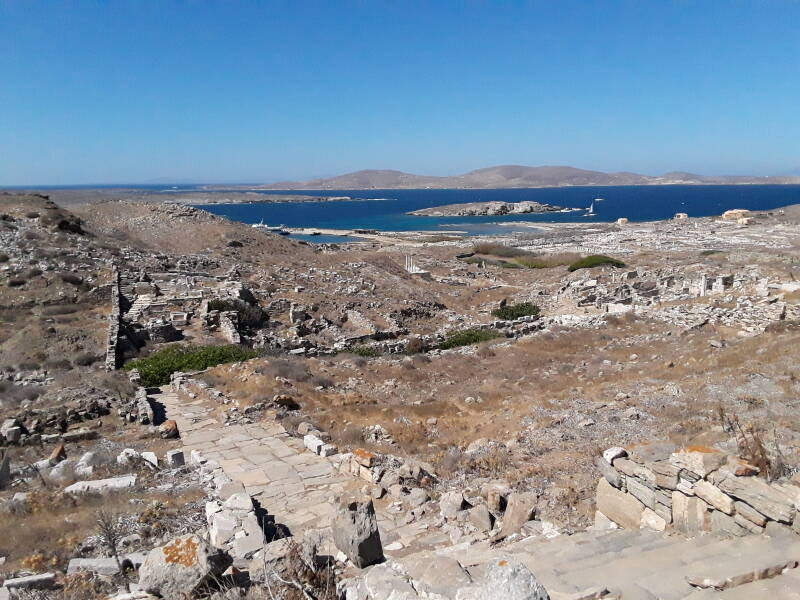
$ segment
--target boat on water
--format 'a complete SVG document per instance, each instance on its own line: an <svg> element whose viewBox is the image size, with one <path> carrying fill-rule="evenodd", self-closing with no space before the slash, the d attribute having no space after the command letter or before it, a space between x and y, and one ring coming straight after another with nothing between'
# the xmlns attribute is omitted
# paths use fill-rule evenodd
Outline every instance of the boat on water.
<svg viewBox="0 0 800 600"><path fill-rule="evenodd" d="M594 207L594 200L590 205L586 212L586 213L582 216L587 217L595 216Z"/></svg>
<svg viewBox="0 0 800 600"><path fill-rule="evenodd" d="M253 224L252 223L251 227L259 229L263 229L272 233L276 233L280 235L290 235L290 232L286 230L286 225L271 226L264 223L262 219L259 223Z"/></svg>

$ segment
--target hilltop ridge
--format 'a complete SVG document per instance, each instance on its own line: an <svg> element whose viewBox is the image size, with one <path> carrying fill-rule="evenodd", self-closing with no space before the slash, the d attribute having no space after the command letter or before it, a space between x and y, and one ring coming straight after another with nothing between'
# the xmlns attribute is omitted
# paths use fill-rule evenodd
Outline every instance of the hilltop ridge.
<svg viewBox="0 0 800 600"><path fill-rule="evenodd" d="M799 176L708 176L685 172L671 172L656 176L644 175L631 172L606 172L581 169L569 166L541 166L501 165L474 170L461 175L449 176L418 175L395 170L363 170L327 178L321 178L304 181L285 181L263 186L262 189L398 189L431 188L439 189L456 188L476 189L484 188L524 188L578 186L650 185L699 184L799 184Z"/></svg>

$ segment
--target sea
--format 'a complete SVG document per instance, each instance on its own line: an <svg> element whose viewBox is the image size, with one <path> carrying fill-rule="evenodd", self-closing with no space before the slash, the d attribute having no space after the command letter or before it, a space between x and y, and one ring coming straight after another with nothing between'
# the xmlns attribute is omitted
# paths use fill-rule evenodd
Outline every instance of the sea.
<svg viewBox="0 0 800 600"><path fill-rule="evenodd" d="M213 204L201 206L204 210L248 224L263 222L272 226L303 227L333 229L371 229L381 231L408 231L465 232L469 235L501 235L510 231L533 232L537 222L612 222L623 216L633 222L669 219L681 211L693 217L718 215L729 209L769 210L800 202L800 185L666 185L662 186L569 187L533 189L472 189L342 190L258 191L266 196L272 194L292 194L322 196L348 196L350 200L292 203ZM410 211L448 204L496 201L517 202L526 200L579 209L573 212L471 217L423 217L406 215ZM337 236L295 236L314 242L335 242L348 240ZM594 202L594 216L585 216L586 210Z"/></svg>

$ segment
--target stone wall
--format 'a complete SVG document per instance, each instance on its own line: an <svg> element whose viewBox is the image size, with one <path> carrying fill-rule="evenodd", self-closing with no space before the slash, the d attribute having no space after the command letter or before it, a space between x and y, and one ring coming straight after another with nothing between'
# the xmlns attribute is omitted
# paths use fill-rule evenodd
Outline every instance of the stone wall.
<svg viewBox="0 0 800 600"><path fill-rule="evenodd" d="M668 528L690 536L700 535L707 532L738 536L780 529L800 534L800 481L798 477L771 482L759 476L758 469L736 457L709 447L695 446L679 448L667 442L642 445L626 449L618 447L608 449L595 462L603 477L598 482L596 502L596 524L609 526L609 521L624 528L647 528L662 531Z"/></svg>
<svg viewBox="0 0 800 600"><path fill-rule="evenodd" d="M120 359L118 346L119 340L121 322L120 289L120 274L115 268L112 274L111 291L111 310L108 317L107 347L105 364L106 370L112 371L118 368Z"/></svg>

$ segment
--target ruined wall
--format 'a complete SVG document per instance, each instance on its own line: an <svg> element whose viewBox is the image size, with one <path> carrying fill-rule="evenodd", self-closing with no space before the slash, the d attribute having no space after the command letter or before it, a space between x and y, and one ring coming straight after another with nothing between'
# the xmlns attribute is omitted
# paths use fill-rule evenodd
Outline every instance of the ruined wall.
<svg viewBox="0 0 800 600"><path fill-rule="evenodd" d="M105 364L106 370L111 371L118 368L120 359L119 354L119 341L121 321L121 304L120 281L120 274L115 268L112 273L111 292L111 310L108 317L107 348Z"/></svg>
<svg viewBox="0 0 800 600"><path fill-rule="evenodd" d="M738 458L712 448L696 446L677 448L668 443L656 443L625 449L618 447L608 449L595 462L603 476L598 482L596 503L597 509L596 521L598 525L611 521L624 528L649 528L660 531L669 528L690 536L711 532L737 536L764 532L766 528L783 529L800 534L800 480L794 479L772 482L758 476L758 469Z"/></svg>

